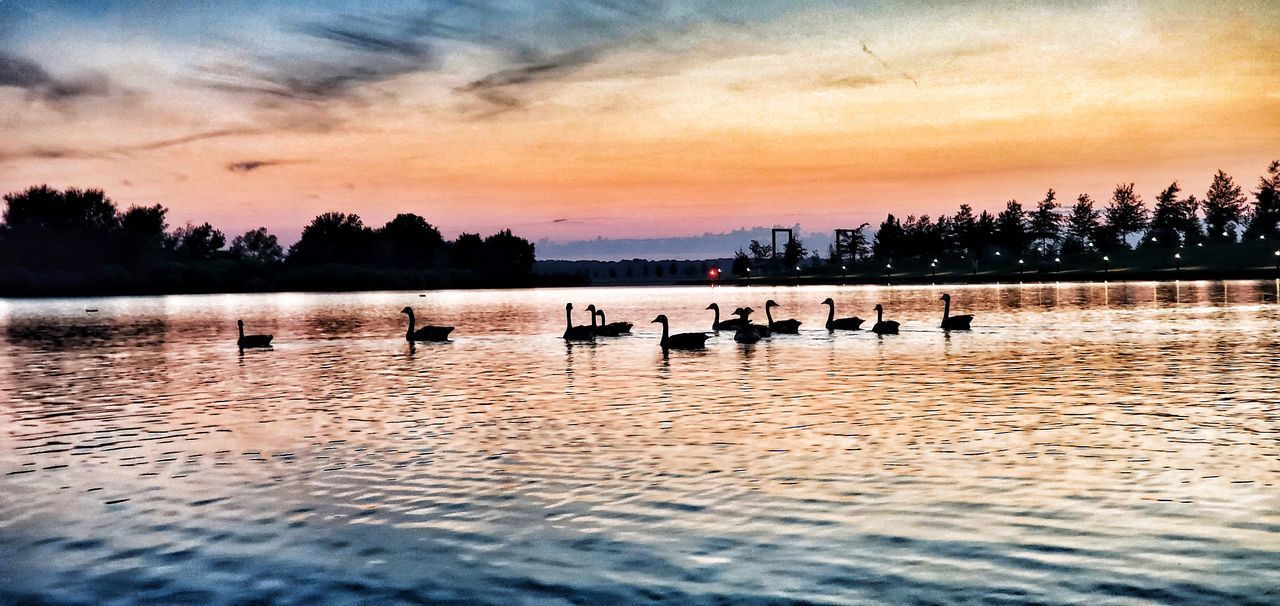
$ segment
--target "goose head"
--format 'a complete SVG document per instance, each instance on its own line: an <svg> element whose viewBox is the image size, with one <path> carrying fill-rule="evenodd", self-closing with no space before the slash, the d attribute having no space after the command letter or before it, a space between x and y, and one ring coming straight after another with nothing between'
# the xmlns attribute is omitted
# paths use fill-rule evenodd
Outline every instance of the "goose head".
<svg viewBox="0 0 1280 606"><path fill-rule="evenodd" d="M950 302L951 298L952 297L948 294L944 293L941 297L942 302L943 301Z"/></svg>
<svg viewBox="0 0 1280 606"><path fill-rule="evenodd" d="M834 302L832 298L828 297L821 302L821 304L826 305L834 306Z"/></svg>
<svg viewBox="0 0 1280 606"><path fill-rule="evenodd" d="M566 303L566 307L565 305L566 310L572 310L573 308L573 307L572 303Z"/></svg>
<svg viewBox="0 0 1280 606"><path fill-rule="evenodd" d="M242 319L238 319L237 322L238 327L243 328L244 324L243 320Z"/></svg>
<svg viewBox="0 0 1280 606"><path fill-rule="evenodd" d="M585 309L590 312L594 314L596 310L596 306L593 304L589 304Z"/></svg>
<svg viewBox="0 0 1280 606"><path fill-rule="evenodd" d="M705 308L707 310L718 310L719 308L718 304L716 303L712 303Z"/></svg>
<svg viewBox="0 0 1280 606"><path fill-rule="evenodd" d="M405 314L413 314L413 311L411 307L406 306L402 309L400 313Z"/></svg>
<svg viewBox="0 0 1280 606"><path fill-rule="evenodd" d="M650 323L661 323L666 324L668 321L667 315L666 317L665 314L661 314L654 318Z"/></svg>
<svg viewBox="0 0 1280 606"><path fill-rule="evenodd" d="M874 310L878 312L882 312L883 311L883 307L881 304L877 304L874 308Z"/></svg>
<svg viewBox="0 0 1280 606"><path fill-rule="evenodd" d="M780 305L775 301L771 299L767 300L765 305L766 309L773 307L779 307Z"/></svg>

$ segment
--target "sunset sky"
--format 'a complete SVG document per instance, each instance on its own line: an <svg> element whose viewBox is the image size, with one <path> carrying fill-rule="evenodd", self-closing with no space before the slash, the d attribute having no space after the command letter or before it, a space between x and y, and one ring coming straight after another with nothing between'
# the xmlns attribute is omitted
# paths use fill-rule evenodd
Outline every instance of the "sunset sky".
<svg viewBox="0 0 1280 606"><path fill-rule="evenodd" d="M1147 200L1173 179L1199 195L1220 167L1251 188L1270 160L1280 158L1280 2L923 3L516 0L308 2L232 0L78 2L0 0L0 190L13 191L34 184L104 188L120 205L161 203L171 208L171 223L208 220L231 234L264 224L289 241L312 216L328 210L355 211L375 226L406 210L424 215L449 235L510 227L525 237L557 239L689 235L744 226L800 223L809 231L875 221L888 212L937 214L965 202L991 209L1014 197L1031 204L1051 186L1064 198L1086 192L1104 200L1115 183L1134 181Z"/></svg>

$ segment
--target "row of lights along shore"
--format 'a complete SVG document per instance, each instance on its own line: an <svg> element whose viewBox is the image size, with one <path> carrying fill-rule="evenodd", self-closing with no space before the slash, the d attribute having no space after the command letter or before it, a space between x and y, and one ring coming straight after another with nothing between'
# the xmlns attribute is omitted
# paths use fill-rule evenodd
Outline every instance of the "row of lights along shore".
<svg viewBox="0 0 1280 606"><path fill-rule="evenodd" d="M1182 252L1176 252L1173 256L1176 271L1181 271ZM707 272L712 280L718 280L722 271L717 267L713 267ZM1104 273L1109 273L1111 262L1109 255L1103 255L1102 260L1104 264ZM930 262L931 274L935 278L939 259L935 258ZM1280 249L1274 251L1275 267L1280 271ZM1025 263L1024 259L1019 258L1017 262L1019 275L1023 273ZM1061 259L1058 255L1054 259L1056 270L1061 272ZM885 263L886 274L891 274L892 268L892 263ZM841 264L842 277L847 277L847 265ZM751 267L746 267L746 280L750 280ZM798 278L802 269L800 265L795 265L796 275ZM1258 240L1266 240L1265 235L1260 235ZM1157 238L1151 237L1150 242L1158 242ZM1223 237L1229 237L1228 232L1223 231ZM995 256L1001 256L1001 251L995 251ZM1203 247L1203 243L1197 243L1197 247Z"/></svg>

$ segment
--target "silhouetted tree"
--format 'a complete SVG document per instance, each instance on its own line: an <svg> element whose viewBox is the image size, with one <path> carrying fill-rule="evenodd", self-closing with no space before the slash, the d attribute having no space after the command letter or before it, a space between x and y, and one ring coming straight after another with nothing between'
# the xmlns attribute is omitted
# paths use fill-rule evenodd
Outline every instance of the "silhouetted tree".
<svg viewBox="0 0 1280 606"><path fill-rule="evenodd" d="M1178 196L1181 187L1175 181L1157 196L1147 232L1142 239L1140 245L1144 247L1176 247L1181 245L1181 237L1179 227L1183 221L1182 214L1186 209L1179 203Z"/></svg>
<svg viewBox="0 0 1280 606"><path fill-rule="evenodd" d="M298 242L290 248L288 260L293 263L304 264L333 263L343 263L356 265L368 262L372 256L374 240L374 232L366 227L358 215L339 212L329 212L318 216L304 229Z"/></svg>
<svg viewBox="0 0 1280 606"><path fill-rule="evenodd" d="M732 267L732 271L735 276L744 276L749 272L747 271L750 267L750 258L744 250L740 249L735 253Z"/></svg>
<svg viewBox="0 0 1280 606"><path fill-rule="evenodd" d="M881 223L874 237L873 250L876 257L887 260L897 258L904 252L905 234L902 224L893 214L889 214L885 221Z"/></svg>
<svg viewBox="0 0 1280 606"><path fill-rule="evenodd" d="M283 250L274 234L269 233L265 227L259 227L234 238L231 243L230 252L235 258L253 261L258 263L273 264L284 260Z"/></svg>
<svg viewBox="0 0 1280 606"><path fill-rule="evenodd" d="M1073 206L1066 222L1067 232L1067 237L1063 244L1064 252L1075 253L1082 252L1088 246L1096 243L1098 230L1101 224L1101 211L1095 210L1093 201L1088 194L1081 194Z"/></svg>
<svg viewBox="0 0 1280 606"><path fill-rule="evenodd" d="M454 266L461 268L479 270L484 268L486 252L483 239L477 233L461 233L449 246L449 255Z"/></svg>
<svg viewBox="0 0 1280 606"><path fill-rule="evenodd" d="M166 217L168 209L158 204L153 206L132 206L120 217L122 253L127 263L135 264L159 260L173 246L174 242L167 232L168 228Z"/></svg>
<svg viewBox="0 0 1280 606"><path fill-rule="evenodd" d="M172 237L175 244L175 251L183 260L207 260L213 258L217 252L221 250L226 243L224 234L207 223L195 226L189 223L175 230Z"/></svg>
<svg viewBox="0 0 1280 606"><path fill-rule="evenodd" d="M1056 192L1049 188L1044 199L1039 202L1035 211L1031 213L1028 228L1028 233L1031 243L1045 248L1050 253L1057 248L1061 233L1063 218L1058 212L1060 205L1056 199Z"/></svg>
<svg viewBox="0 0 1280 606"><path fill-rule="evenodd" d="M1117 185L1112 198L1105 210L1106 224L1107 230L1103 231L1108 237L1107 248L1128 248L1127 238L1131 234L1141 232L1148 224L1148 212L1140 197L1134 193L1134 183Z"/></svg>
<svg viewBox="0 0 1280 606"><path fill-rule="evenodd" d="M444 246L443 238L438 230L419 215L408 213L398 214L375 233L384 251L384 261L390 265L402 267L431 267L435 262L438 253Z"/></svg>
<svg viewBox="0 0 1280 606"><path fill-rule="evenodd" d="M1263 237L1270 239L1280 239L1280 160L1271 162L1268 168L1267 174L1260 178L1258 188L1254 193L1254 203L1250 213L1249 225L1245 232L1245 239L1256 239Z"/></svg>
<svg viewBox="0 0 1280 606"><path fill-rule="evenodd" d="M42 185L29 188L23 192L4 195L6 208L3 214L3 257L15 263L36 269L47 268L80 268L115 262L119 257L116 247L120 224L116 206L101 190L68 188L64 192Z"/></svg>
<svg viewBox="0 0 1280 606"><path fill-rule="evenodd" d="M535 244L515 235L508 229L497 232L484 240L484 251L486 258L486 264L490 269L503 273L515 273L522 274L531 271L535 260Z"/></svg>
<svg viewBox="0 0 1280 606"><path fill-rule="evenodd" d="M1006 203L1006 208L996 216L996 238L999 245L1007 252L1014 255L1020 255L1025 251L1028 241L1025 220L1025 213L1020 203L1015 200L1011 200Z"/></svg>
<svg viewBox="0 0 1280 606"><path fill-rule="evenodd" d="M748 248L752 256L755 260L755 267L762 267L773 255L773 247L770 245L763 245L757 240L753 239L750 243Z"/></svg>
<svg viewBox="0 0 1280 606"><path fill-rule="evenodd" d="M952 246L967 257L975 259L979 256L984 244L984 239L978 234L978 221L971 206L967 204L961 204L958 211L952 218L950 225L950 234L948 238L952 242Z"/></svg>
<svg viewBox="0 0 1280 606"><path fill-rule="evenodd" d="M1231 177L1220 169L1216 174L1203 202L1204 219L1208 232L1208 239L1214 242L1235 242L1237 237L1237 229L1242 226L1245 210L1246 199L1240 186L1236 185Z"/></svg>
<svg viewBox="0 0 1280 606"><path fill-rule="evenodd" d="M801 241L797 236L788 240L783 250L782 261L788 270L792 269L803 259L807 256L808 251Z"/></svg>

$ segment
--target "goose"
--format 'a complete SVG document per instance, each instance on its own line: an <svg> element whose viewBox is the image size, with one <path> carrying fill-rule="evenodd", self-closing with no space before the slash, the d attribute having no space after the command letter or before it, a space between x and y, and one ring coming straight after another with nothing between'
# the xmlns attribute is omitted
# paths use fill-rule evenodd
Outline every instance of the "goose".
<svg viewBox="0 0 1280 606"><path fill-rule="evenodd" d="M827 298L821 303L830 307L825 326L828 330L833 331L838 329L845 330L859 330L864 321L863 319L856 317L841 318L835 319L835 304L832 298Z"/></svg>
<svg viewBox="0 0 1280 606"><path fill-rule="evenodd" d="M243 320L237 320L238 332L237 344L239 348L266 348L271 346L273 335L245 335L244 330L244 324Z"/></svg>
<svg viewBox="0 0 1280 606"><path fill-rule="evenodd" d="M748 307L739 308L735 309L735 313L744 321L743 328L752 328L762 338L767 338L771 336L771 331L769 325L761 325L755 324L750 321L749 316L754 312L754 308Z"/></svg>
<svg viewBox="0 0 1280 606"><path fill-rule="evenodd" d="M761 332L757 329L762 327L748 324L739 326L736 330L734 337L735 342L746 344L754 344L761 340L762 336Z"/></svg>
<svg viewBox="0 0 1280 606"><path fill-rule="evenodd" d="M599 330L608 336L617 336L630 333L633 326L631 322L621 322L607 323L604 310L596 308L594 314L599 316L600 322Z"/></svg>
<svg viewBox="0 0 1280 606"><path fill-rule="evenodd" d="M945 330L970 330L970 325L974 315L961 315L951 316L949 312L951 298L949 294L944 293L941 298L944 303L944 315L940 326Z"/></svg>
<svg viewBox="0 0 1280 606"><path fill-rule="evenodd" d="M705 346L705 341L710 337L705 333L681 333L673 335L669 335L669 323L666 315L658 315L651 323L662 323L662 336L660 342L660 346L664 349L703 349Z"/></svg>
<svg viewBox="0 0 1280 606"><path fill-rule="evenodd" d="M735 330L744 325L750 323L742 317L743 313L743 308L736 308L733 314L739 317L723 321L720 320L720 309L717 303L712 303L705 309L714 311L714 317L712 327L712 331L729 330Z"/></svg>
<svg viewBox="0 0 1280 606"><path fill-rule="evenodd" d="M566 303L566 313L567 327L562 337L567 341L585 341L594 339L594 330L591 326L585 325L574 326L572 323L572 303Z"/></svg>
<svg viewBox="0 0 1280 606"><path fill-rule="evenodd" d="M879 335L890 334L898 334L900 323L895 321L883 321L883 309L882 305L878 304L874 308L877 313L877 322L872 326L872 331Z"/></svg>
<svg viewBox="0 0 1280 606"><path fill-rule="evenodd" d="M769 330L773 332L792 334L798 333L798 329L801 324L799 321L792 319L773 321L771 313L771 308L780 306L774 300L770 299L765 303L766 314Z"/></svg>
<svg viewBox="0 0 1280 606"><path fill-rule="evenodd" d="M440 342L447 341L450 334L454 329L454 327L448 326L425 326L415 330L416 322L414 312L411 307L404 307L400 313L408 315L408 327L406 333L406 340L410 342L421 341L427 341Z"/></svg>

